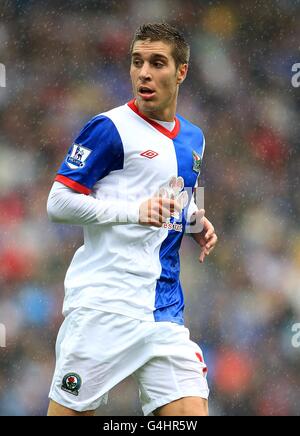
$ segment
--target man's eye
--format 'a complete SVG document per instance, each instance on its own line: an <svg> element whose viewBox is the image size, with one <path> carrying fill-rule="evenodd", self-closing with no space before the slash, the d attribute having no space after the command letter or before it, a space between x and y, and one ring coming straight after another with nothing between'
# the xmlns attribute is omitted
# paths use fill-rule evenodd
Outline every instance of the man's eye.
<svg viewBox="0 0 300 436"><path fill-rule="evenodd" d="M142 62L139 60L133 60L133 65L137 67L140 66L141 66Z"/></svg>
<svg viewBox="0 0 300 436"><path fill-rule="evenodd" d="M156 62L154 63L155 67L160 68L161 68L165 65L164 64L160 62Z"/></svg>

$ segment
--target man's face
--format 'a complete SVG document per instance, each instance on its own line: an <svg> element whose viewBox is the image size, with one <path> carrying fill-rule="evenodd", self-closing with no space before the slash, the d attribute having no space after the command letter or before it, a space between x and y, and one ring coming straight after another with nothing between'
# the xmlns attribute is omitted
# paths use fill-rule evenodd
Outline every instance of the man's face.
<svg viewBox="0 0 300 436"><path fill-rule="evenodd" d="M174 117L178 92L178 85L186 77L187 68L186 64L181 65L176 69L175 61L171 53L172 49L171 45L162 41L152 41L149 40L143 41L138 40L133 45L130 73L132 82L134 95L136 99L139 110L146 115L152 118L167 120Z"/></svg>

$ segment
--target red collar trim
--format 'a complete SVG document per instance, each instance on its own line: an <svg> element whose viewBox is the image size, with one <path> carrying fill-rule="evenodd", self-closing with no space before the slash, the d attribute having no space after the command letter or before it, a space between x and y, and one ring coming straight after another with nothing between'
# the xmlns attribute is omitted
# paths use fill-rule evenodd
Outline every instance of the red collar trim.
<svg viewBox="0 0 300 436"><path fill-rule="evenodd" d="M130 100L127 104L131 110L132 110L143 119L151 125L161 133L168 137L168 138L173 139L176 137L179 132L180 128L180 123L179 119L175 116L175 125L172 131L170 131L158 123L150 119L144 115L140 112L135 104L135 99Z"/></svg>

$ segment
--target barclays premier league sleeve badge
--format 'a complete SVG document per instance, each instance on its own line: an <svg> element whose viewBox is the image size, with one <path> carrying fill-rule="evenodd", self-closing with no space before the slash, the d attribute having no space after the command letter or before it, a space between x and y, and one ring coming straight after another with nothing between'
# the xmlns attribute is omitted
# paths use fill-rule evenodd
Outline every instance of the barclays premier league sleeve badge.
<svg viewBox="0 0 300 436"><path fill-rule="evenodd" d="M91 152L91 150L78 144L74 144L72 150L71 154L67 156L66 161L67 165L72 169L79 169L84 167L87 159Z"/></svg>
<svg viewBox="0 0 300 436"><path fill-rule="evenodd" d="M202 159L200 154L193 150L192 155L193 153L193 171L200 173L202 163Z"/></svg>

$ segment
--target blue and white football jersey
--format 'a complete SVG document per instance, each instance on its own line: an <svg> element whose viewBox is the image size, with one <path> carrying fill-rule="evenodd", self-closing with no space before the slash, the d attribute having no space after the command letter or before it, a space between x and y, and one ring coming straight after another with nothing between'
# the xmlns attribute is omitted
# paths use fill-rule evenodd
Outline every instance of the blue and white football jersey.
<svg viewBox="0 0 300 436"><path fill-rule="evenodd" d="M117 313L142 320L167 321L183 324L184 298L179 278L180 270L179 250L186 225L186 214L182 214L180 221L159 227L124 223L84 226L84 245L77 250L66 275L65 288L64 314L79 306ZM185 188L193 189L196 183L205 146L204 136L200 129L180 116L176 116L174 128L171 132L158 123L140 114L133 100L129 103L96 116L87 123L71 147L55 179L80 193L94 196L100 200L107 198L122 202L124 195L127 201L141 201L155 195L159 189L167 185L172 176L184 178ZM190 196L188 207L194 211L196 207Z"/></svg>

